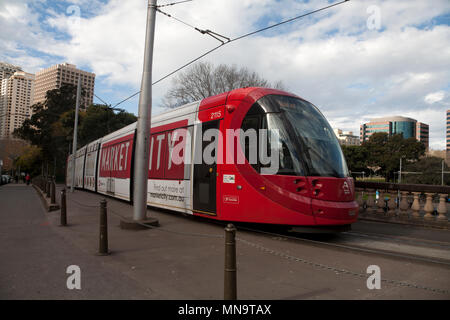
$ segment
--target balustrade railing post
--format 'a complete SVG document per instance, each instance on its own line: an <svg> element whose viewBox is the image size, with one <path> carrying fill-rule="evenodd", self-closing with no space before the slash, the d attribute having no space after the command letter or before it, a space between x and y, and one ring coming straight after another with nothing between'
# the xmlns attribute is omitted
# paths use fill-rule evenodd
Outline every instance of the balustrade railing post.
<svg viewBox="0 0 450 320"><path fill-rule="evenodd" d="M391 193L389 194L388 207L388 216L396 216L397 203L396 202L397 193Z"/></svg>
<svg viewBox="0 0 450 320"><path fill-rule="evenodd" d="M424 208L425 213L424 218L424 219L431 220L434 218L432 214L434 210L434 207L432 201L433 194L431 193L426 193L426 202Z"/></svg>
<svg viewBox="0 0 450 320"><path fill-rule="evenodd" d="M56 204L56 190L55 179L53 178L51 182L51 204Z"/></svg>
<svg viewBox="0 0 450 320"><path fill-rule="evenodd" d="M375 198L376 194L373 192L368 192L367 207L369 213L375 213L377 208L376 205Z"/></svg>
<svg viewBox="0 0 450 320"><path fill-rule="evenodd" d="M366 212L370 212L372 210L373 204L374 200L373 202L373 196L371 192L369 191L367 191L366 209Z"/></svg>
<svg viewBox="0 0 450 320"><path fill-rule="evenodd" d="M438 215L437 219L441 221L443 221L447 220L446 214L447 214L446 195L442 194L439 194L439 204L437 209Z"/></svg>
<svg viewBox="0 0 450 320"><path fill-rule="evenodd" d="M49 177L47 181L46 185L47 183L46 192L46 197L49 198L50 198L51 194L50 196L51 190L51 183Z"/></svg>
<svg viewBox="0 0 450 320"><path fill-rule="evenodd" d="M384 214L385 201L384 198L384 192L382 191L379 192L379 197L377 203L377 208L378 206L377 213L380 214Z"/></svg>
<svg viewBox="0 0 450 320"><path fill-rule="evenodd" d="M402 217L407 217L408 214L409 204L407 200L408 194L408 192L404 191L402 191L401 194L401 199L399 205L399 216Z"/></svg>
<svg viewBox="0 0 450 320"><path fill-rule="evenodd" d="M420 217L420 207L419 198L420 192L413 192L414 198L413 203L411 207L412 211L413 209L413 215L412 213L413 218L419 219Z"/></svg>

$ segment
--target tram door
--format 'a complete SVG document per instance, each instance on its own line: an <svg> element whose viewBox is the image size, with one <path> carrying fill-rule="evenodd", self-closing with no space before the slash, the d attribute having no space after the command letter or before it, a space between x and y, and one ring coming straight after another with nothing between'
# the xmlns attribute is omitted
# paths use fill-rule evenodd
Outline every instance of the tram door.
<svg viewBox="0 0 450 320"><path fill-rule="evenodd" d="M216 187L217 165L216 161L211 164L206 163L203 154L204 151L207 146L210 151L212 146L208 147L213 141L217 144L217 136L215 140L203 141L204 139L200 138L196 141L202 146L196 148L197 151L195 155L200 163L195 163L193 173L194 173L193 190L193 210L204 214L216 215ZM208 129L219 129L219 120L202 123L201 136L202 138L204 134ZM217 148L213 148L214 151L210 153L216 160L217 157Z"/></svg>

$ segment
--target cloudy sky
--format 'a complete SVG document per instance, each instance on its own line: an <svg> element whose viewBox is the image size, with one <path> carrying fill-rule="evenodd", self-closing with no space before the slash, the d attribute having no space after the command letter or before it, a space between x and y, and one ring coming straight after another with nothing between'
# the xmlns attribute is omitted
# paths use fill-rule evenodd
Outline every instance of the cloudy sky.
<svg viewBox="0 0 450 320"><path fill-rule="evenodd" d="M430 125L430 148L445 149L446 110L450 108L450 1L446 0L352 0L343 4L302 19L226 45L202 60L217 64L222 63L247 67L272 82L282 81L288 90L310 101L319 107L333 126L359 135L359 125L374 117L400 115L414 118ZM109 103L114 104L140 90L142 68L147 0L74 0L70 1L18 0L0 0L0 60L21 66L27 72L34 72L58 63L68 62L96 74L95 94ZM160 9L200 29L207 29L232 38L339 1L325 0L306 1L268 0L196 0ZM201 34L166 16L157 13L154 59L154 81L218 44L217 40ZM161 112L161 99L172 83L169 78L153 86L154 114ZM137 115L137 97L120 106ZM179 0L158 0L158 4L168 4Z"/></svg>

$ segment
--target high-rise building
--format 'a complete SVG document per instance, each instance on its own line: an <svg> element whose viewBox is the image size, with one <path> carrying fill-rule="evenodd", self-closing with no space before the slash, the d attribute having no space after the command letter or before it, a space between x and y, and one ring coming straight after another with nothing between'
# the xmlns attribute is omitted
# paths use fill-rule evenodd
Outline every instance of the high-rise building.
<svg viewBox="0 0 450 320"><path fill-rule="evenodd" d="M36 73L35 92L33 104L45 101L47 91L60 88L62 84L72 84L77 86L78 78L81 77L81 86L85 93L84 97L80 104L80 108L85 108L93 103L95 78L95 74L93 73L77 69L75 65L67 63L58 64L42 70Z"/></svg>
<svg viewBox="0 0 450 320"><path fill-rule="evenodd" d="M12 132L21 126L24 120L31 117L32 112L31 108L34 90L34 76L35 75L21 71L17 71L12 76L3 79L1 83L0 100L0 139L13 139Z"/></svg>
<svg viewBox="0 0 450 320"><path fill-rule="evenodd" d="M415 119L398 116L394 116L392 117L388 117L371 119L370 122L360 125L360 141L363 142L369 138L373 134L377 132L384 132L389 135L398 134L402 134L405 139L413 137L424 144L427 151L429 146L429 125L419 122Z"/></svg>
<svg viewBox="0 0 450 320"><path fill-rule="evenodd" d="M16 72L18 71L22 71L22 68L18 66L12 65L4 62L0 62L0 86L1 84L3 79L9 78L11 76Z"/></svg>
<svg viewBox="0 0 450 320"><path fill-rule="evenodd" d="M426 150L428 151L429 147L429 125L424 123L418 122L416 124L416 139L421 142L426 146Z"/></svg>

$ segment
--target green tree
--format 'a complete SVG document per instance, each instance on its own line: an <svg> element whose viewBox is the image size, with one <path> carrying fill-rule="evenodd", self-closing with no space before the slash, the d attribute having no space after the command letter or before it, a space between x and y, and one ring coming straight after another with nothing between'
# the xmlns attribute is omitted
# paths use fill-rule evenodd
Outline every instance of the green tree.
<svg viewBox="0 0 450 320"><path fill-rule="evenodd" d="M436 157L424 157L419 160L415 162L411 163L406 162L401 171L407 172L411 172L411 174L402 174L402 182L416 184L424 184L441 185L442 181L442 163L443 159ZM444 185L450 185L450 177L448 174L444 174ZM449 171L449 167L444 163L444 171Z"/></svg>
<svg viewBox="0 0 450 320"><path fill-rule="evenodd" d="M31 176L35 176L40 174L41 169L42 157L42 153L40 148L36 146L32 145L26 147L24 151L14 162L15 166L18 167L20 166L21 172L25 172L30 174Z"/></svg>
<svg viewBox="0 0 450 320"><path fill-rule="evenodd" d="M366 147L362 146L350 146L342 145L341 147L345 157L349 170L353 172L364 172L368 173L367 163L368 155L368 151Z"/></svg>
<svg viewBox="0 0 450 320"><path fill-rule="evenodd" d="M93 105L88 107L79 128L79 137L80 145L84 145L119 129L125 126L137 121L137 117L133 114L120 110L116 113L110 108L104 105Z"/></svg>
<svg viewBox="0 0 450 320"><path fill-rule="evenodd" d="M75 115L76 87L72 85L63 85L61 88L48 91L45 102L33 105L33 114L31 118L26 120L21 127L15 130L14 135L24 140L28 141L34 146L38 147L41 154L40 158L42 162L49 164L49 174L55 172L61 181L65 175L66 160L68 155L71 151L71 146L73 138L73 131ZM102 105L93 105L84 110L80 110L79 117L78 146L80 147L96 139L136 121L135 116L122 110L116 113L109 107Z"/></svg>
<svg viewBox="0 0 450 320"><path fill-rule="evenodd" d="M52 169L51 173L55 172L60 177L64 176L64 171L67 154L69 147L70 140L67 139L66 133L60 126L56 125L61 115L69 111L74 109L76 98L76 86L69 84L63 84L60 88L47 91L45 103L39 103L32 106L33 110L33 114L31 118L24 121L21 127L14 131L15 136L24 140L28 141L33 145L39 147L41 151L41 160L45 163L49 164ZM74 127L72 121L71 127ZM83 90L81 95L84 96Z"/></svg>
<svg viewBox="0 0 450 320"><path fill-rule="evenodd" d="M372 167L377 166L381 167L380 173L384 174L387 181L392 181L394 178L394 172L399 171L400 162L400 158L412 162L417 161L425 152L425 145L413 138L404 139L401 134L397 134L389 136L387 133L379 132L380 133L375 133L366 141L361 145L366 148L368 152L367 157L367 165Z"/></svg>

